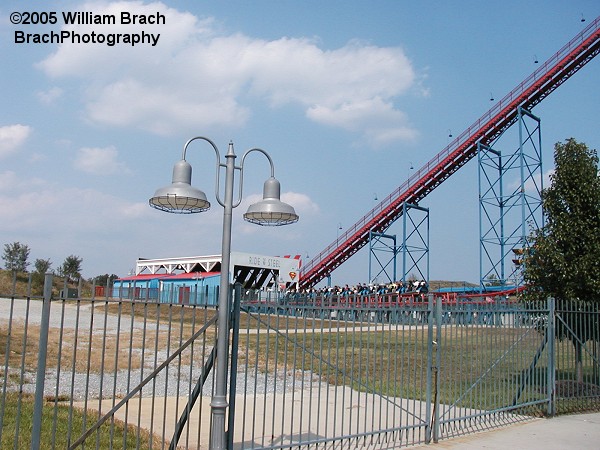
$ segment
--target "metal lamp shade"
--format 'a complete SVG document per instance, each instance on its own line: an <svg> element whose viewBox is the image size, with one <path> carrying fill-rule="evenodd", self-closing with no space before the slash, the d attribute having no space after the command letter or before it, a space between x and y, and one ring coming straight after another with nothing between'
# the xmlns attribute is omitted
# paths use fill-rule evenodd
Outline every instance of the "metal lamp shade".
<svg viewBox="0 0 600 450"><path fill-rule="evenodd" d="M251 205L243 216L245 220L252 223L264 226L280 226L294 223L298 221L299 217L292 206L280 200L280 183L273 176L264 182L263 200Z"/></svg>
<svg viewBox="0 0 600 450"><path fill-rule="evenodd" d="M207 199L205 193L191 186L191 176L192 170L191 165L184 160L181 160L175 164L173 171L173 179L172 184L157 190L154 195L149 201L150 206L159 210L172 213L185 214L197 213L210 209L210 203Z"/></svg>

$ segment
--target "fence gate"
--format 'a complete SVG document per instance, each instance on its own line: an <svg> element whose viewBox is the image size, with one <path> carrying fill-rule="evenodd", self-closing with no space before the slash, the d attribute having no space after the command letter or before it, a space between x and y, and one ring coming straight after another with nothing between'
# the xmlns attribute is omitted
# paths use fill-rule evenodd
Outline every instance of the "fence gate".
<svg viewBox="0 0 600 450"><path fill-rule="evenodd" d="M333 443L342 448L396 446L425 443L430 435L432 360L432 308L426 303L402 305L372 301L367 297L337 297L288 300L284 303L243 302L237 350L234 354L237 394L231 397L235 426L229 436L234 448L268 449L313 446L317 444Z"/></svg>
<svg viewBox="0 0 600 450"><path fill-rule="evenodd" d="M555 331L556 338L555 359L556 365L554 403L555 407L550 413L569 413L596 410L600 407L600 359L599 355L600 329L600 308L598 303L585 303L577 301L556 300Z"/></svg>
<svg viewBox="0 0 600 450"><path fill-rule="evenodd" d="M442 305L439 298L436 307L436 341L438 345L437 358L435 407L434 440L441 439L487 429L541 415L548 411L553 384L547 381L553 377L552 361L554 338L549 324L552 313L545 304L528 308L497 298L488 298L481 301L468 301Z"/></svg>

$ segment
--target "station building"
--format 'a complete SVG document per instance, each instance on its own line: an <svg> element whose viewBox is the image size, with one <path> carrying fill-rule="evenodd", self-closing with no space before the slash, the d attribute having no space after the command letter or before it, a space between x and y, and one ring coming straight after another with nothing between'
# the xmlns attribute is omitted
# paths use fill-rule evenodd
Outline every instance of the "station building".
<svg viewBox="0 0 600 450"><path fill-rule="evenodd" d="M221 255L182 257L151 259L139 258L136 262L135 274L115 280L112 290L112 297L146 300L167 303L193 304L215 306L218 301L218 290L220 285ZM241 283L244 289L262 290L272 292L296 285L299 281L301 260L299 255L278 257L236 252L232 252L230 260L230 283Z"/></svg>

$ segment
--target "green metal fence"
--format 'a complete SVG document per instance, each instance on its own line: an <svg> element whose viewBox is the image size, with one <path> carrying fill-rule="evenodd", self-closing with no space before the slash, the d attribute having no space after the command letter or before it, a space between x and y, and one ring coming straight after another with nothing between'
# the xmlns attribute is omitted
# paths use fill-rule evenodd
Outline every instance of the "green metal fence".
<svg viewBox="0 0 600 450"><path fill-rule="evenodd" d="M276 449L322 446L374 448L411 446L553 414L598 410L600 403L600 369L598 350L600 313L593 303L550 301L524 305L504 297L414 296L397 295L310 297L244 294L238 289L232 313L229 389L228 446L232 448ZM80 299L54 299L48 294L43 298L0 298L0 448L87 448L205 448L209 442L216 317L215 307L142 301L124 298Z"/></svg>
<svg viewBox="0 0 600 450"><path fill-rule="evenodd" d="M553 328L556 339L554 343L555 363L553 400L554 404L552 411L558 414L593 410L597 411L600 407L600 354L599 350L600 336L600 305L596 303L556 300Z"/></svg>

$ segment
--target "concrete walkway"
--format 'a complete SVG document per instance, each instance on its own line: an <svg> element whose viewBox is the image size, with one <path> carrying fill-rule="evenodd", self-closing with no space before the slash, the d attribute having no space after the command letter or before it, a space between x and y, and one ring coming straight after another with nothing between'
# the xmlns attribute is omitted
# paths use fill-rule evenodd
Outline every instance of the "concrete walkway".
<svg viewBox="0 0 600 450"><path fill-rule="evenodd" d="M371 450L392 450L399 447L435 450L439 449L538 450L575 450L600 449L600 413L565 415L547 419L543 418L508 425L504 427L453 438L444 439L428 445L406 446L410 439L401 442L376 445L357 445L356 449ZM283 416L283 411L266 411L273 406L261 399L244 412L243 408L244 396L238 396L236 409L237 423L242 424L245 431L237 427L234 438L234 449L241 449L255 445L260 447L278 444L288 444L298 438L316 437L311 433L294 435L288 434L293 430L308 430L313 420L305 416L303 425L297 423L291 430L277 429L274 437L271 428L270 417L278 417L279 422ZM128 413L122 407L116 414L116 418L135 425L141 419L140 426L147 430L152 430L168 439L173 435L175 423L188 399L184 398L154 398L132 399L133 404ZM187 448L197 449L195 442L208 443L210 428L210 397L201 397L190 415L189 427L181 436L191 436ZM320 423L320 430L326 435L335 435L335 425L330 423L331 415L323 414L317 419ZM111 400L105 400L102 407L103 411L110 410ZM290 401L286 403L276 402L279 408L285 404L290 415ZM338 448L340 442L323 446L323 448ZM345 434L338 430L337 435ZM263 423L264 419L268 419L268 423Z"/></svg>
<svg viewBox="0 0 600 450"><path fill-rule="evenodd" d="M533 450L556 450L571 449L575 450L600 449L600 413L591 413L587 414L565 415L547 419L536 419L530 422L515 424L502 428L461 437L443 440L436 444L416 446L412 448L447 449L463 449L518 450L522 449Z"/></svg>

